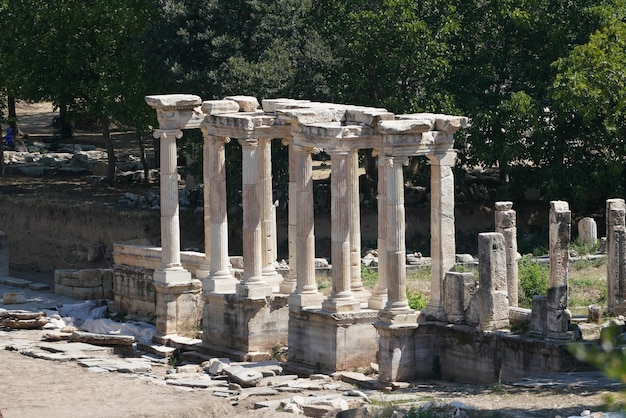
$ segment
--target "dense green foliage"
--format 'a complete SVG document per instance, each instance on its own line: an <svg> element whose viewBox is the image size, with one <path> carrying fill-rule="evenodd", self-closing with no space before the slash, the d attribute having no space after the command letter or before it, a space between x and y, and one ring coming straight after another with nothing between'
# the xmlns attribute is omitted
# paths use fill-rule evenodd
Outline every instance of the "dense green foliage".
<svg viewBox="0 0 626 418"><path fill-rule="evenodd" d="M518 273L520 290L519 295L519 306L525 308L532 308L532 297L536 295L546 295L549 285L549 266L540 264L530 256L524 256L519 261Z"/></svg>
<svg viewBox="0 0 626 418"><path fill-rule="evenodd" d="M459 163L497 168L508 186L500 190L502 198L515 199L527 186L541 189L544 199L569 199L574 209L592 199L624 196L624 165L626 125L626 24L624 0L420 0L269 0L129 0L56 1L0 0L0 89L4 94L31 100L51 100L63 111L81 113L103 124L107 119L146 130L153 112L142 101L146 94L178 92L199 94L205 100L232 94L249 94L261 98L283 96L380 106L397 113L428 111L469 115L473 126L458 136Z"/></svg>

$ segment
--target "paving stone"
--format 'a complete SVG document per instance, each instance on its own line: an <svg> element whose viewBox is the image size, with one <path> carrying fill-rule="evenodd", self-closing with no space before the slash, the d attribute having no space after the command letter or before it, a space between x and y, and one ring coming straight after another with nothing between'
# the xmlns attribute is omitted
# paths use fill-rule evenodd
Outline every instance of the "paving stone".
<svg viewBox="0 0 626 418"><path fill-rule="evenodd" d="M166 381L168 385L179 386L183 387L196 388L204 388L202 389L211 388L220 388L224 387L224 382L216 381L209 379L207 375L207 378L194 378L172 379Z"/></svg>
<svg viewBox="0 0 626 418"><path fill-rule="evenodd" d="M28 285L28 289L35 291L39 291L50 290L50 285L42 283L31 283Z"/></svg>
<svg viewBox="0 0 626 418"><path fill-rule="evenodd" d="M68 354L77 353L88 353L92 354L98 353L104 355L113 355L113 350L109 347L97 346L85 343L80 342L64 343L54 343L42 342L38 344L38 347L44 350L51 352L64 353Z"/></svg>
<svg viewBox="0 0 626 418"><path fill-rule="evenodd" d="M290 382L298 379L298 375L281 375L279 376L265 377L259 382L258 386L270 386L274 387L287 385L289 381Z"/></svg>
<svg viewBox="0 0 626 418"><path fill-rule="evenodd" d="M31 284L34 282L28 280L11 277L3 277L3 284L14 287L22 288L26 288Z"/></svg>
<svg viewBox="0 0 626 418"><path fill-rule="evenodd" d="M86 367L98 367L106 370L124 373L145 373L151 371L151 365L146 361L142 359L104 358L91 358L87 359L82 359L77 361L77 364Z"/></svg>

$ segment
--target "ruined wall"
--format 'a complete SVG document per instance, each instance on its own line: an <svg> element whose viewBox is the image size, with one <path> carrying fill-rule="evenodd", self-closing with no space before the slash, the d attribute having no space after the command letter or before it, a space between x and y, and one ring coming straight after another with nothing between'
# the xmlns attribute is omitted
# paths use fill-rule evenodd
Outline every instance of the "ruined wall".
<svg viewBox="0 0 626 418"><path fill-rule="evenodd" d="M101 209L86 205L11 197L0 195L0 230L8 234L11 271L52 272L56 269L112 268L112 244L144 239L152 245L160 245L160 217L157 211L137 211ZM461 204L456 207L457 253L476 253L477 233L493 230L493 207L470 204ZM407 251L419 251L426 255L430 253L430 207L421 205L406 208L406 221ZM202 214L191 210L181 210L181 249L194 248L203 252L203 240ZM316 249L318 257L330 257L330 212L318 211L315 220ZM364 250L375 247L377 233L377 221L375 209L361 208L361 233ZM547 218L535 207L519 207L517 211L521 240L526 229L539 225ZM287 211L278 211L278 259L287 259ZM229 254L241 255L241 225L235 215L229 227ZM90 261L94 255L105 255L94 260Z"/></svg>

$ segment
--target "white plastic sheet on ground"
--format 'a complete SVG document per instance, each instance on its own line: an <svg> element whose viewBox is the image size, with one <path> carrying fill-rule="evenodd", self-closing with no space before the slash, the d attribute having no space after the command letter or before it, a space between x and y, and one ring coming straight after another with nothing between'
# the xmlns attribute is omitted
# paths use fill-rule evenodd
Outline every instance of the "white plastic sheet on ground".
<svg viewBox="0 0 626 418"><path fill-rule="evenodd" d="M133 322L120 323L104 317L107 310L107 306L95 300L89 300L84 302L75 304L68 304L57 307L57 311L67 325L76 327L88 332L109 335L130 335L135 337L137 341L144 342L150 342L155 332L154 326L148 323L139 321Z"/></svg>

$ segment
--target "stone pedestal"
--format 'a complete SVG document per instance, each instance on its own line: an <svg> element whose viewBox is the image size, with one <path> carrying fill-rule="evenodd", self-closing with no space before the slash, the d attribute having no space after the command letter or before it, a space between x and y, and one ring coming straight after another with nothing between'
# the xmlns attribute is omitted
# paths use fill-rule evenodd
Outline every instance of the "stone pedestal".
<svg viewBox="0 0 626 418"><path fill-rule="evenodd" d="M212 355L225 356L242 361L269 359L273 347L280 346L287 346L288 338L289 309L287 305L287 298L283 296L272 296L265 299L257 299L243 298L233 294L204 294L205 302L203 316L203 350Z"/></svg>
<svg viewBox="0 0 626 418"><path fill-rule="evenodd" d="M498 233L480 233L478 239L479 269L479 287L477 292L478 304L478 312L479 328L482 330L491 330L505 328L509 326L509 319L508 310L509 306L507 294L506 271L506 261L504 237Z"/></svg>
<svg viewBox="0 0 626 418"><path fill-rule="evenodd" d="M444 281L443 294L444 310L448 322L455 324L462 324L466 322L466 313L474 296L476 280L473 273L469 272L447 272Z"/></svg>
<svg viewBox="0 0 626 418"><path fill-rule="evenodd" d="M495 206L496 210L495 219L495 232L502 234L504 238L506 251L506 278L509 306L515 307L518 306L519 292L519 288L517 250L516 212L512 208L512 202L496 202Z"/></svg>
<svg viewBox="0 0 626 418"><path fill-rule="evenodd" d="M378 348L377 332L373 325L376 320L376 311L370 310L364 310L357 312L332 313L318 309L302 309L295 307L290 307L289 330L289 350L287 370L304 374L325 373L336 371L350 371L369 367L372 362L376 363L376 352Z"/></svg>
<svg viewBox="0 0 626 418"><path fill-rule="evenodd" d="M420 368L418 364L415 353L418 345L423 344L416 338L418 326L416 323L409 326L395 327L386 323L378 322L376 328L379 337L378 344L378 350L379 380L384 383L388 383L400 381L410 382L416 379L416 370Z"/></svg>
<svg viewBox="0 0 626 418"><path fill-rule="evenodd" d="M592 218L588 217L583 217L578 223L578 239L581 244L594 244L598 241L597 225L596 221Z"/></svg>
<svg viewBox="0 0 626 418"><path fill-rule="evenodd" d="M173 273L179 281L172 280L172 272L155 271L154 276L155 280L154 284L156 292L156 330L158 335L163 336L175 334L183 335L199 327L202 312L202 283L198 280L191 280L191 275L187 272L180 272Z"/></svg>

